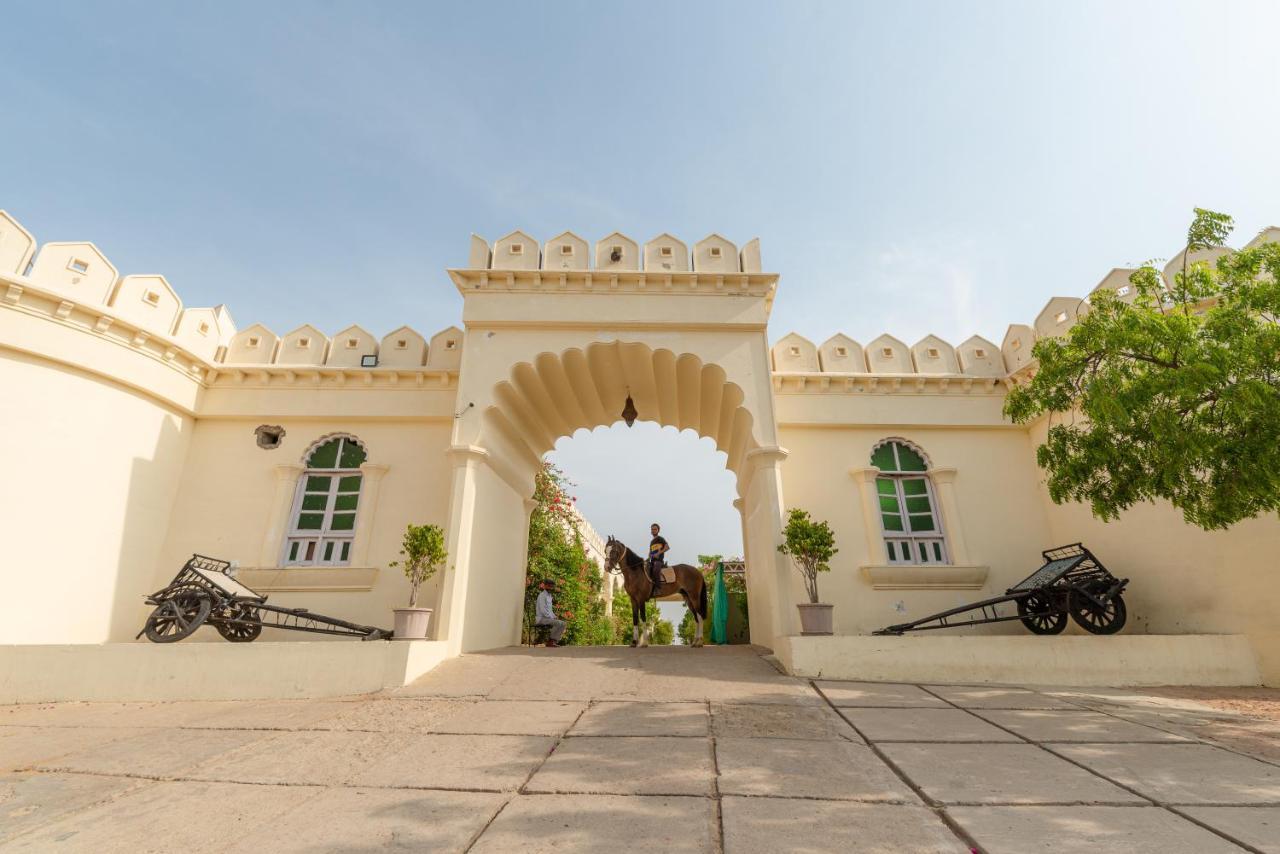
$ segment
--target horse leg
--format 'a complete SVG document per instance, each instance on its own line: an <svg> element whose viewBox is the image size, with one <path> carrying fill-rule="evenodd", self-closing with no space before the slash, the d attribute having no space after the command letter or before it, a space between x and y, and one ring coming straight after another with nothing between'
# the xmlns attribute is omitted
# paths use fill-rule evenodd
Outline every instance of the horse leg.
<svg viewBox="0 0 1280 854"><path fill-rule="evenodd" d="M639 636L639 612L635 603L632 599L633 636L629 646L634 647L638 646Z"/></svg>
<svg viewBox="0 0 1280 854"><path fill-rule="evenodd" d="M699 589L699 607L694 609L696 628L696 632L693 646L700 647L704 646L704 625L707 614L705 580Z"/></svg>

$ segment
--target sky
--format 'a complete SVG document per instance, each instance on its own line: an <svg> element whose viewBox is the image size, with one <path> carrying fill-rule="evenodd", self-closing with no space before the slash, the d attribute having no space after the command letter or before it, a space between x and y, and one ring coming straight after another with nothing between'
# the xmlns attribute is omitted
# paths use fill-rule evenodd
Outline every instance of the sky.
<svg viewBox="0 0 1280 854"><path fill-rule="evenodd" d="M1052 295L1085 295L1111 268L1176 253L1195 205L1236 216L1236 245L1280 219L1279 2L757 2L273 3L23 3L5 9L0 96L9 120L0 136L0 203L41 240L92 240L123 273L163 273L189 307L226 303L241 328L260 321L282 334L308 321L331 334L355 322L380 337L405 322L428 335L460 320L461 300L443 270L465 264L472 231L491 241L519 227L542 241L568 228L592 241L617 229L642 241L666 230L691 243L714 231L739 244L760 237L765 268L782 276L770 326L771 341L793 330L818 343L839 331L865 343L886 331L910 343L932 332L956 344L975 333L999 343L1008 324L1030 322ZM578 484L583 512L602 531L641 541L653 516L665 517L678 558L741 548L730 477L706 439L639 427L599 429L561 442L552 456Z"/></svg>

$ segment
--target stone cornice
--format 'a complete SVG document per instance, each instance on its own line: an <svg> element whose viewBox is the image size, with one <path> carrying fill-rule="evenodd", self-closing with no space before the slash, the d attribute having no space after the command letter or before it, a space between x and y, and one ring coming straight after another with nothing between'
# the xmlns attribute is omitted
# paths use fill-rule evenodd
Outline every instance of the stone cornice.
<svg viewBox="0 0 1280 854"><path fill-rule="evenodd" d="M773 372L772 386L775 393L790 394L927 394L986 395L1003 396L1014 383L1012 378L953 374L867 374L798 372L792 373Z"/></svg>
<svg viewBox="0 0 1280 854"><path fill-rule="evenodd" d="M367 368L313 365L241 364L232 365L218 364L209 367L206 382L209 387L278 388L316 388L359 390L366 389L414 391L436 389L457 389L458 371L396 368Z"/></svg>
<svg viewBox="0 0 1280 854"><path fill-rule="evenodd" d="M779 276L771 273L654 272L650 271L532 270L449 269L448 274L460 293L494 292L602 294L630 293L660 296L751 296L763 298L771 302L775 294Z"/></svg>

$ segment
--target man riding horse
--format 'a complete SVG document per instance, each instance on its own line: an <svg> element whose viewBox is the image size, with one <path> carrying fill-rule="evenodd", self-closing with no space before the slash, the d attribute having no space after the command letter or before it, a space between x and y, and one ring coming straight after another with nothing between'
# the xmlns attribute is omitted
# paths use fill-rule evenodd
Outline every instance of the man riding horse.
<svg viewBox="0 0 1280 854"><path fill-rule="evenodd" d="M659 533L661 527L656 522L651 525L651 534L652 538L649 548L648 569L653 585L652 597L656 598L662 583L661 573L665 563L665 553L671 550L666 540Z"/></svg>

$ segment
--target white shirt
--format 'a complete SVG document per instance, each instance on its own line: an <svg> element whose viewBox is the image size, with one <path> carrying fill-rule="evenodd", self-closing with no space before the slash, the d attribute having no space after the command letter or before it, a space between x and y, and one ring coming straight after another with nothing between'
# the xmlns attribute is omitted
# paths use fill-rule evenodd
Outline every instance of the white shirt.
<svg viewBox="0 0 1280 854"><path fill-rule="evenodd" d="M552 622L557 619L552 610L552 597L549 591L543 590L537 595L535 610L536 617L535 622L539 623L548 622Z"/></svg>

